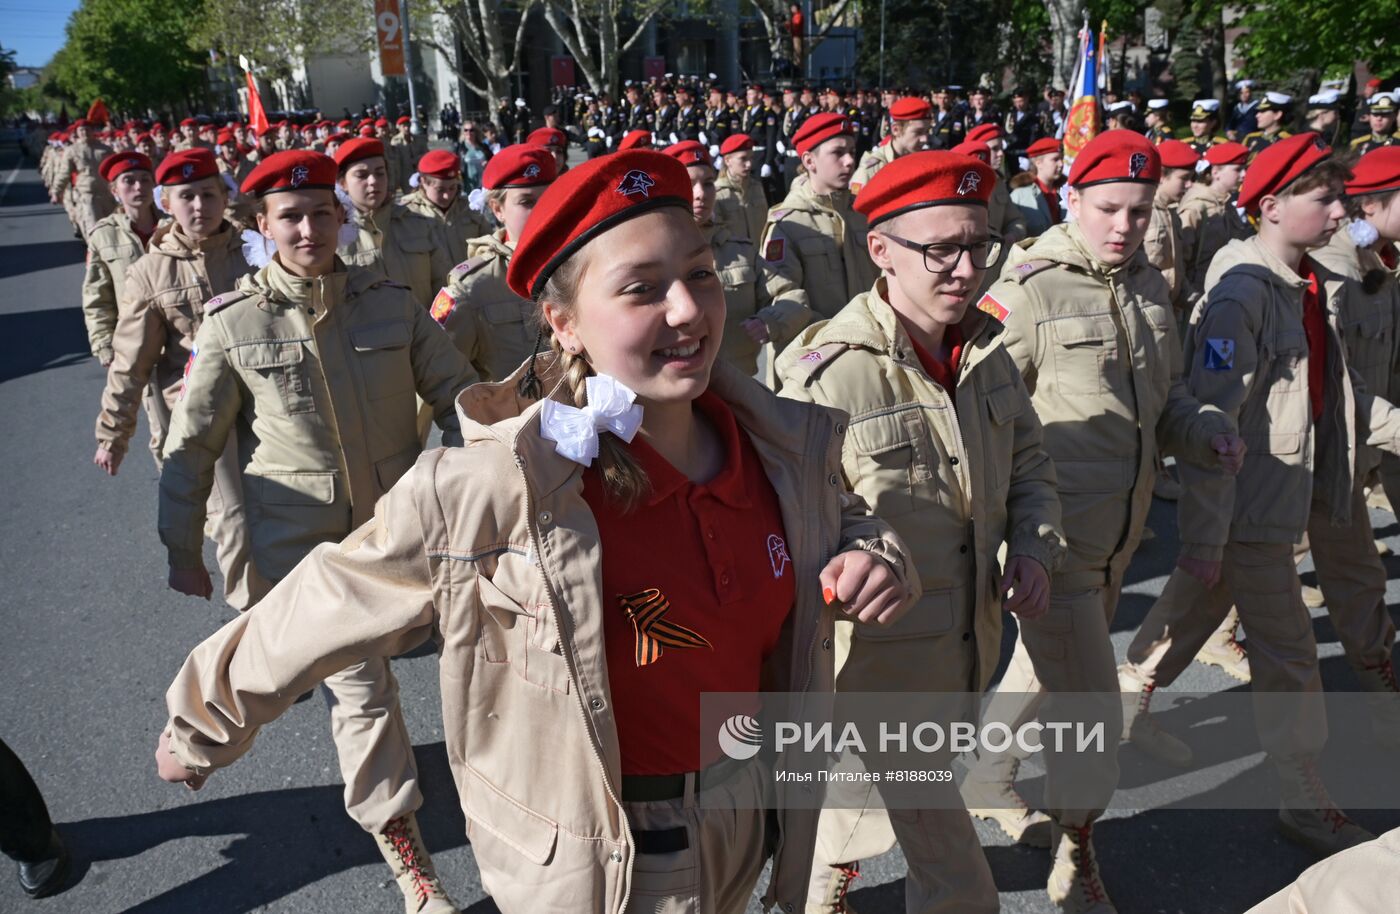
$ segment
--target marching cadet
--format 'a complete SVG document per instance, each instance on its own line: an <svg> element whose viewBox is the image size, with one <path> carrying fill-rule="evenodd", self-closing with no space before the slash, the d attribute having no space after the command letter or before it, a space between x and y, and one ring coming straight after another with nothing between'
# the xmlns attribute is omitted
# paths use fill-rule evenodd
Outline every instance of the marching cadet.
<svg viewBox="0 0 1400 914"><path fill-rule="evenodd" d="M454 263L460 263L468 258L468 240L490 233L494 227L483 213L471 207L467 196L462 193L463 182L460 157L449 149L437 149L419 158L409 183L415 190L402 200L402 206L415 213L441 223L447 246L447 257Z"/></svg>
<svg viewBox="0 0 1400 914"><path fill-rule="evenodd" d="M1172 683L1234 602L1248 634L1256 728L1283 790L1276 826L1284 837L1324 857L1374 837L1345 817L1329 797L1316 763L1328 733L1316 643L1294 565L1295 545L1307 534L1334 627L1362 687L1388 703L1373 705L1372 731L1385 746L1400 746L1400 723L1391 653L1395 630L1384 601L1385 572L1376 553L1356 456L1360 444L1400 453L1400 411L1354 382L1340 326L1338 297L1348 294L1343 282L1310 257L1309 250L1327 243L1346 215L1341 196L1349 174L1316 134L1306 133L1274 143L1253 161L1240 192L1241 205L1260 222L1257 236L1229 244L1214 258L1202 301L1197 306L1187 350L1191 391L1236 418L1252 449L1243 472L1234 479L1183 466L1179 519L1182 551L1170 578L1131 644L1120 672L1123 689L1143 695L1136 716L1147 717L1146 695Z"/></svg>
<svg viewBox="0 0 1400 914"><path fill-rule="evenodd" d="M725 104L723 89L718 86L712 86L709 91L708 102L704 114L704 137L702 141L708 145L715 156L722 155L721 148L729 137L738 132L737 113Z"/></svg>
<svg viewBox="0 0 1400 914"><path fill-rule="evenodd" d="M541 127L531 132L526 139L526 144L542 146L551 151L555 158L556 164L556 174L562 175L568 171L567 158L568 136L562 129L551 127Z"/></svg>
<svg viewBox="0 0 1400 914"><path fill-rule="evenodd" d="M233 130L225 128L218 133L216 147L218 169L229 191L229 198L226 202L226 215L236 221L242 226L250 226L254 224L254 211L256 201L240 195L238 189L254 167L254 163L240 154Z"/></svg>
<svg viewBox="0 0 1400 914"><path fill-rule="evenodd" d="M110 186L109 196L119 205L117 211L97 221L87 236L88 249L81 301L91 351L105 369L113 359L112 338L118 320L119 304L123 299L126 275L132 264L143 255L159 221L153 200L154 179L152 163L146 156L132 152L109 154L99 165L99 175L104 187Z"/></svg>
<svg viewBox="0 0 1400 914"><path fill-rule="evenodd" d="M852 208L849 184L855 165L855 128L850 119L834 111L808 117L794 139L806 173L795 183L782 203L769 212L760 249L765 285L773 304L758 315L765 325L768 339L779 352L810 321L832 317L852 299L872 285L878 273L865 246L866 219Z"/></svg>
<svg viewBox="0 0 1400 914"><path fill-rule="evenodd" d="M358 137L338 146L334 160L340 171L338 185L350 200L353 239L341 244L337 252L348 265L376 268L391 279L408 287L417 301L426 311L452 266L444 223L394 203L388 177L384 146L378 139Z"/></svg>
<svg viewBox="0 0 1400 914"><path fill-rule="evenodd" d="M1363 155L1374 149L1393 145L1400 141L1395 135L1397 112L1397 92L1390 93L1377 92L1372 97L1367 108L1367 118L1370 129L1370 134L1351 141L1351 148L1359 155Z"/></svg>
<svg viewBox="0 0 1400 914"><path fill-rule="evenodd" d="M1198 156L1187 143L1173 139L1167 139L1157 144L1162 167L1162 174L1154 196L1152 216L1143 244L1144 253L1150 265L1160 270L1168 285L1170 301L1178 324L1188 316L1195 297L1187 273L1187 261L1183 247L1183 233L1178 207L1194 177Z"/></svg>
<svg viewBox="0 0 1400 914"><path fill-rule="evenodd" d="M1196 290L1204 289L1206 276L1215 254L1231 240L1248 238L1253 232L1235 207L1235 196L1241 182L1249 155L1248 149L1239 143L1227 142L1211 146L1202 158L1208 167L1186 191L1178 208L1182 229L1182 247L1185 257L1189 286Z"/></svg>
<svg viewBox="0 0 1400 914"><path fill-rule="evenodd" d="M435 297L431 313L483 379L495 382L511 375L541 344L532 302L515 294L506 281L511 255L542 193L557 178L554 156L544 147L526 144L504 147L485 167L480 203L489 209L502 228L470 240L467 245L468 257L451 270L445 287Z"/></svg>
<svg viewBox="0 0 1400 914"><path fill-rule="evenodd" d="M943 149L950 150L964 142L965 132L961 108L955 103L947 87L937 87L931 93L933 105L933 121L931 130L930 145Z"/></svg>
<svg viewBox="0 0 1400 914"><path fill-rule="evenodd" d="M1341 93L1334 89L1326 89L1309 97L1306 116L1309 130L1319 134L1331 148L1341 148L1343 124L1340 114Z"/></svg>
<svg viewBox="0 0 1400 914"><path fill-rule="evenodd" d="M1230 417L1191 398L1180 378L1180 351L1164 280L1140 252L1162 166L1156 147L1138 132L1119 130L1099 134L1078 154L1069 177L1068 204L1072 220L1015 250L1001 277L978 304L1006 326L1002 341L1017 364L1045 430L1045 449L1053 459L1069 554L1052 579L1049 611L1040 619L1022 619L1015 652L986 716L1016 729L1031 720L1045 693L1094 693L1114 697L1100 709L1110 734L1121 724L1116 666L1108 632L1126 570L1137 547L1152 499L1159 450L1193 462L1237 472L1244 450ZM1112 740L1103 753L1047 753L1047 812L1051 820L1053 864L1046 887L1051 899L1061 911L1105 913L1114 910L1103 887L1092 842L1093 825L1118 784L1117 745ZM1014 785L1019 760L1008 752L981 756L962 786L972 812L997 822L1017 840L1043 817L1027 813ZM1081 787L1075 803L1063 804L1060 789L1075 768ZM1097 803L1085 803L1088 784L1097 791Z"/></svg>
<svg viewBox="0 0 1400 914"><path fill-rule="evenodd" d="M1351 220L1342 231L1336 231L1327 245L1311 251L1309 256L1337 277L1341 293L1329 296L1337 306L1348 363L1363 378L1367 392L1393 403L1400 401L1400 287L1397 283L1396 241L1400 239L1400 206L1395 203L1400 182L1400 146L1374 149L1356 161L1353 178L1346 183L1347 205ZM1371 484L1378 475L1393 509L1400 500L1400 458L1363 445L1357 457L1356 479ZM1378 552L1385 554L1384 543L1376 541Z"/></svg>
<svg viewBox="0 0 1400 914"><path fill-rule="evenodd" d="M676 129L675 119L678 109L672 98L671 85L662 83L656 86L652 91L653 107L653 145L658 148L665 146L672 142L671 137ZM539 142L536 140L527 140L527 142Z"/></svg>
<svg viewBox="0 0 1400 914"><path fill-rule="evenodd" d="M414 136L411 131L412 119L407 115L398 117L395 123L396 130L386 145L397 164L399 179L396 189L407 195L413 189L409 182L409 178L414 172L416 164L429 152L426 137L422 135ZM387 131L387 118L385 124Z"/></svg>
<svg viewBox="0 0 1400 914"><path fill-rule="evenodd" d="M1171 126L1170 101L1165 98L1154 98L1148 100L1146 104L1145 120L1146 128L1145 135L1152 143L1160 145L1163 141L1174 138L1174 132Z"/></svg>
<svg viewBox="0 0 1400 914"><path fill-rule="evenodd" d="M224 215L229 193L213 153L198 147L170 154L156 170L157 193L165 194L164 207L174 218L158 227L148 250L128 271L113 341L113 356L96 425L97 447L93 463L115 477L136 429L138 405L144 400L151 434L151 451L160 469L172 411L180 399L183 377L208 300L233 291L237 282L253 271L243 255L243 237ZM236 609L244 610L266 586L249 578L257 573L251 564L236 433L231 431L228 443L215 463L208 512L209 537L216 543L218 564L224 578L225 599Z"/></svg>
<svg viewBox="0 0 1400 914"><path fill-rule="evenodd" d="M1269 91L1254 109L1256 122L1259 129L1247 134L1242 142L1249 151L1251 159L1265 148L1282 139L1292 136L1284 127L1293 100L1291 96L1281 92Z"/></svg>
<svg viewBox="0 0 1400 914"><path fill-rule="evenodd" d="M771 92L756 84L748 88L749 107L745 110L741 124L741 131L751 137L754 143L753 153L760 180L764 187L766 199L771 202L783 196L778 189L782 182L777 146L779 139L779 117L769 104Z"/></svg>
<svg viewBox="0 0 1400 914"><path fill-rule="evenodd" d="M1219 124L1219 101L1215 99L1198 99L1193 101L1189 124L1192 136L1188 143L1199 157L1204 157L1212 146L1226 142L1226 139L1218 134Z"/></svg>
<svg viewBox="0 0 1400 914"><path fill-rule="evenodd" d="M1027 619L1047 611L1050 576L1065 554L1053 464L1042 446L1042 430L1015 363L1001 344L1002 325L974 308L980 272L997 259L985 212L995 177L989 165L967 156L940 150L904 155L880 171L859 193L854 207L871 222L867 243L881 278L830 319L807 328L777 361L784 396L837 408L852 417L841 455L846 485L884 518L910 547L925 594L899 622L885 629L837 623L835 652L838 691L981 693L998 667L1003 608ZM942 809L884 811L827 800L821 818L807 912L839 912L860 860L886 852L896 838L908 864L904 908L909 912L998 910L996 886L970 820L954 794ZM997 553L1006 542L1006 568L1001 572Z"/></svg>
<svg viewBox="0 0 1400 914"><path fill-rule="evenodd" d="M1014 245L1027 237L1027 224L1019 209L1013 205L1005 176L1005 138L1000 126L993 122L968 129L966 140L953 150L980 158L978 144L985 147L988 163L999 178L993 190L988 209L990 231L1002 242L998 262L992 265L982 278L983 292L998 278L1004 263Z"/></svg>
<svg viewBox="0 0 1400 914"><path fill-rule="evenodd" d="M297 586L275 587L318 543L337 543L372 516L374 504L412 466L420 451L415 418L415 393L429 403L449 445L462 442L451 400L476 376L408 290L371 269L347 265L336 256L335 239L344 214L333 192L338 165L318 152L292 151L272 155L249 176L242 189L261 198L258 231L277 247L268 265L206 304L170 428L160 486L159 530L169 555L171 589L207 599L212 590L200 549L214 465L236 423L252 431L241 443L252 557L258 576L275 597L264 607L267 592L252 594L253 608L239 618L277 619L277 596ZM375 838L412 914L454 912L418 833L415 812L422 802L411 745L404 724L387 650L348 652L313 680L270 699L284 708L324 678L349 815ZM198 695L202 683L197 678L171 688L172 722L161 738L189 764L226 764L248 747L219 754L212 732L195 738L187 722L205 717L203 700L187 706L182 697ZM285 631L264 644L278 654L300 641ZM322 601L343 628L342 599Z"/></svg>
<svg viewBox="0 0 1400 914"><path fill-rule="evenodd" d="M629 83L624 89L627 105L624 117L624 130L629 133L640 130L644 130L650 133L654 125L654 114L648 107L642 95L641 90L637 85Z"/></svg>
<svg viewBox="0 0 1400 914"><path fill-rule="evenodd" d="M699 141L703 128L702 111L696 106L693 93L688 85L682 84L676 88L677 109L669 139L671 144L691 140Z"/></svg>
<svg viewBox="0 0 1400 914"><path fill-rule="evenodd" d="M755 236L734 233L728 225L715 220L717 172L702 144L697 141L688 141L668 147L664 152L686 166L692 189L691 210L714 255L716 272L724 291L726 311L719 357L751 377L758 375L758 355L768 332L763 320L756 315L768 305L766 288L759 280Z"/></svg>
<svg viewBox="0 0 1400 914"><path fill-rule="evenodd" d="M70 134L70 141L55 171L55 184L50 186L50 192L71 202L71 212L84 239L93 231L98 222L114 212L113 195L101 173L99 166L113 151L107 146L92 137L93 127L86 119L81 118L74 121Z"/></svg>
<svg viewBox="0 0 1400 914"><path fill-rule="evenodd" d="M850 185L853 194L858 194L864 185L882 168L899 157L923 150L927 144L932 123L932 107L926 100L915 96L907 96L897 100L889 109L892 125L889 141L873 149L862 157Z"/></svg>
<svg viewBox="0 0 1400 914"><path fill-rule="evenodd" d="M714 206L714 220L727 228L730 235L749 240L756 247L762 237L768 214L768 208L762 184L753 175L754 158L752 137L742 133L734 133L719 146L723 165L716 183L716 198Z"/></svg>
<svg viewBox="0 0 1400 914"><path fill-rule="evenodd" d="M785 108L778 133L774 141L780 164L782 168L785 194L790 188L793 182L799 176L801 161L795 147L795 135L807 118L819 112L818 108L814 105L811 87L804 85L797 98L797 104Z"/></svg>
<svg viewBox="0 0 1400 914"><path fill-rule="evenodd" d="M773 687L822 695L833 688L830 643L836 606L853 619L894 623L918 593L917 578L902 542L839 484L843 422L828 410L780 399L717 359L725 303L710 251L690 213L691 187L683 165L655 151L630 151L586 161L546 190L516 248L507 277L515 294L536 300L552 334L552 349L500 384L477 385L457 397L468 447L435 449L378 502L373 518L343 543L318 547L262 605L234 620L192 652L167 695L172 717L156 755L161 777L194 785L246 752L259 729L289 708L294 696L355 659L400 653L439 633L449 756L482 882L503 914L549 911L742 911L771 853L773 863L764 906L796 911L808 881L818 814L786 802L789 789L765 802L759 766L744 766L726 780L717 744L699 739L701 693ZM667 542L667 562L656 562L656 543ZM608 426L578 416L617 416Z"/></svg>
<svg viewBox="0 0 1400 914"><path fill-rule="evenodd" d="M1032 169L1012 178L1010 197L1012 204L1020 213L1026 227L1027 237L1037 237L1063 221L1059 191L1063 159L1061 141L1052 137L1045 137L1031 143L1025 152Z"/></svg>

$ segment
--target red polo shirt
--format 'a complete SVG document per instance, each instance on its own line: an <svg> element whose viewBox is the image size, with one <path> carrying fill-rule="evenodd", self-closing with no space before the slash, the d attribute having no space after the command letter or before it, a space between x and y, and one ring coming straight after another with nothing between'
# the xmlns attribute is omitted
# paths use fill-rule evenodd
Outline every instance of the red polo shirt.
<svg viewBox="0 0 1400 914"><path fill-rule="evenodd" d="M930 353L911 337L911 343L915 353L926 373L945 390L955 402L957 374L964 343L960 327L956 325L950 325L945 328L944 339L949 348L949 357L945 360L940 360Z"/></svg>
<svg viewBox="0 0 1400 914"><path fill-rule="evenodd" d="M695 404L719 435L726 453L723 469L706 484L693 483L638 436L628 448L649 475L651 494L628 514L606 496L596 466L585 471L583 495L595 515L601 542L605 650L624 775L675 774L698 770L718 759L718 745L710 739L702 757L700 734L700 695L704 692L759 691L761 665L774 649L795 597L795 579L778 502L753 445L724 402L707 391Z"/></svg>
<svg viewBox="0 0 1400 914"><path fill-rule="evenodd" d="M1326 341L1327 330L1326 317L1322 305L1318 279L1313 270L1310 258L1304 256L1299 268L1299 274L1308 283L1303 296L1303 323L1309 350L1308 386L1312 417L1315 423L1320 420L1324 408L1327 352Z"/></svg>

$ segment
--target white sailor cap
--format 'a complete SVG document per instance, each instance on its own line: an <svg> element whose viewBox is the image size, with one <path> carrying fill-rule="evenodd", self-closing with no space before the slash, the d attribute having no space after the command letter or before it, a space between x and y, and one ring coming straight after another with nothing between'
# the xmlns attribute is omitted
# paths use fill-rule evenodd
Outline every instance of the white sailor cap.
<svg viewBox="0 0 1400 914"><path fill-rule="evenodd" d="M1315 94L1309 97L1307 106L1311 109L1335 109L1340 102L1341 94L1337 89L1326 89Z"/></svg>
<svg viewBox="0 0 1400 914"><path fill-rule="evenodd" d="M1235 85L1237 89L1252 88L1254 85L1254 81L1250 79L1242 79L1237 81Z"/></svg>
<svg viewBox="0 0 1400 914"><path fill-rule="evenodd" d="M1293 100L1292 96L1285 93L1273 91L1269 91L1265 93L1265 99L1259 104L1259 111L1265 111L1282 110L1291 104Z"/></svg>
<svg viewBox="0 0 1400 914"><path fill-rule="evenodd" d="M1203 120L1217 115L1220 107L1219 100L1212 98L1206 98L1204 99L1197 99L1192 102L1192 111L1191 118L1194 120Z"/></svg>
<svg viewBox="0 0 1400 914"><path fill-rule="evenodd" d="M1160 110L1168 108L1170 103L1168 99L1164 98L1154 98L1147 101L1147 108L1154 110Z"/></svg>
<svg viewBox="0 0 1400 914"><path fill-rule="evenodd" d="M1130 112L1134 109L1131 101L1124 100L1106 106L1105 110L1112 113L1117 114L1125 112Z"/></svg>

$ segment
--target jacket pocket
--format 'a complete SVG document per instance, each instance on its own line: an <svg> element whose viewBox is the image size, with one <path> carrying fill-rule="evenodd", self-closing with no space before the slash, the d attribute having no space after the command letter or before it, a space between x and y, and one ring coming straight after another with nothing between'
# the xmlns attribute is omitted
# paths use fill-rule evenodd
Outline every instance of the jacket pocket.
<svg viewBox="0 0 1400 914"><path fill-rule="evenodd" d="M803 286L812 289L819 283L832 282L839 278L837 271L838 261L834 256L833 243L825 238L806 238L797 240L796 244L801 259L804 277ZM844 295L844 285L841 290Z"/></svg>
<svg viewBox="0 0 1400 914"><path fill-rule="evenodd" d="M318 544L339 541L349 532L350 516L348 505L336 498L336 474L317 472L265 472L245 474L245 484L253 501L250 507L250 522L255 560L259 571L274 581L285 577L299 561Z"/></svg>
<svg viewBox="0 0 1400 914"><path fill-rule="evenodd" d="M1300 330L1282 330L1275 334L1272 349L1272 360L1269 377L1269 390L1274 391L1291 391L1305 388L1307 383L1307 343L1305 333Z"/></svg>
<svg viewBox="0 0 1400 914"><path fill-rule="evenodd" d="M1128 519L1130 500L1136 474L1136 462L1125 458L1101 459L1056 459L1055 466L1064 530L1071 549L1094 558L1106 558L1116 550L1123 536Z"/></svg>
<svg viewBox="0 0 1400 914"><path fill-rule="evenodd" d="M527 303L517 299L512 299L487 303L482 309L482 313L486 321L494 325L507 324L523 324L527 321L524 309Z"/></svg>
<svg viewBox="0 0 1400 914"><path fill-rule="evenodd" d="M419 448L415 447L378 461L374 464L376 477L382 493L387 491L413 466L421 452Z"/></svg>
<svg viewBox="0 0 1400 914"><path fill-rule="evenodd" d="M375 401L414 392L416 388L409 350L411 339L411 328L406 320L389 320L351 329L349 334L357 359L368 400Z"/></svg>
<svg viewBox="0 0 1400 914"><path fill-rule="evenodd" d="M570 692L569 675L552 619L546 616L547 608L542 604L532 611L504 592L488 577L479 574L476 579L480 604L489 618L483 618L481 628L481 651L484 659L491 663L508 663L515 674L533 685L562 693Z"/></svg>
<svg viewBox="0 0 1400 914"><path fill-rule="evenodd" d="M874 415L849 423L848 440L858 477L851 480L852 487L870 504L873 515L887 519L909 513L914 509L913 488L916 482L928 479L932 474L930 449L924 441L923 421L917 407Z"/></svg>
<svg viewBox="0 0 1400 914"><path fill-rule="evenodd" d="M315 405L305 360L303 340L281 340L235 344L239 365L261 380L263 384L275 386L287 414L315 413Z"/></svg>
<svg viewBox="0 0 1400 914"><path fill-rule="evenodd" d="M888 641L942 635L951 631L955 624L957 615L956 608L965 598L965 591L959 588L925 592L908 611L894 623L887 625L879 625L855 622L855 631L861 639L874 641Z"/></svg>
<svg viewBox="0 0 1400 914"><path fill-rule="evenodd" d="M1113 391L1112 374L1116 363L1117 345L1116 333L1110 317L1100 318L1063 318L1051 322L1053 338L1056 344L1055 363L1055 375L1057 387L1062 393L1077 394L1097 394Z"/></svg>
<svg viewBox="0 0 1400 914"><path fill-rule="evenodd" d="M473 823L488 832L491 836L537 865L545 865L553 853L558 831L558 823L535 812L499 789L468 763L463 765L461 796L464 814ZM509 861L495 860L498 866Z"/></svg>

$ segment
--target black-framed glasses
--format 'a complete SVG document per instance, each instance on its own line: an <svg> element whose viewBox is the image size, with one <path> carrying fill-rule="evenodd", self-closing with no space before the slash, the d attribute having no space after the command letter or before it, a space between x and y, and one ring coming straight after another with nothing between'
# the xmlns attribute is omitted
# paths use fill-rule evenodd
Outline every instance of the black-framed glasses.
<svg viewBox="0 0 1400 914"><path fill-rule="evenodd" d="M928 272L936 274L948 274L955 271L964 254L968 255L974 268L985 271L990 263L994 263L999 255L1001 245L999 241L990 239L966 244L951 242L920 243L882 232L883 236L909 249L921 252L925 268Z"/></svg>

